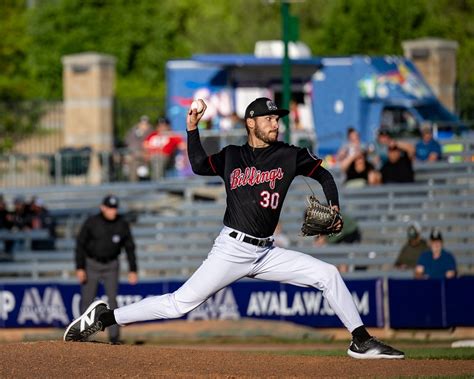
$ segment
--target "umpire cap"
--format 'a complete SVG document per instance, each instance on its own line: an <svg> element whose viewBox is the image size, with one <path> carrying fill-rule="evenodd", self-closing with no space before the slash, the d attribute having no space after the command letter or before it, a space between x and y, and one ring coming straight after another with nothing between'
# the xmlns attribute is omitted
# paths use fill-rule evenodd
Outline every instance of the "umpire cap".
<svg viewBox="0 0 474 379"><path fill-rule="evenodd" d="M118 198L114 195L108 195L103 199L102 204L103 205L109 208L118 208L119 206L119 202Z"/></svg>
<svg viewBox="0 0 474 379"><path fill-rule="evenodd" d="M274 102L270 99L265 97L261 97L256 99L247 106L245 113L245 119L268 115L277 115L281 117L288 115L289 111L285 109L279 109Z"/></svg>

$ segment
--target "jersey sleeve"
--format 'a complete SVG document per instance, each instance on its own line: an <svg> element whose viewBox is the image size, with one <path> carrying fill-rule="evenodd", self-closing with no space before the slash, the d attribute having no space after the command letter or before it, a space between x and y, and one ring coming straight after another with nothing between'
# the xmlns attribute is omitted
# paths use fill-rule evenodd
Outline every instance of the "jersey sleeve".
<svg viewBox="0 0 474 379"><path fill-rule="evenodd" d="M301 175L311 177L314 173L320 166L322 162L322 160L316 156L307 148L300 148L297 153L296 170L296 175Z"/></svg>
<svg viewBox="0 0 474 379"><path fill-rule="evenodd" d="M219 176L223 177L225 164L225 148L218 153L208 156L205 151L201 143L198 129L192 131L188 131L188 155L193 172L199 175L212 176Z"/></svg>

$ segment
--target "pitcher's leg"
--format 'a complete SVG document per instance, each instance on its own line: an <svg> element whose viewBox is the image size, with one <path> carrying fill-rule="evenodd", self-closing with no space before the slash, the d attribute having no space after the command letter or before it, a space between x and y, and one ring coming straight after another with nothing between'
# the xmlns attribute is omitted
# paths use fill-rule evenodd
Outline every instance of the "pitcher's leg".
<svg viewBox="0 0 474 379"><path fill-rule="evenodd" d="M247 275L249 269L249 265L238 264L224 260L216 254L210 254L193 275L177 290L173 293L146 298L136 303L115 309L114 312L115 319L119 325L125 325L130 323L156 319L162 319L179 318L192 310L201 304L209 297L229 284Z"/></svg>
<svg viewBox="0 0 474 379"><path fill-rule="evenodd" d="M332 308L343 323L350 332L363 324L352 297L336 267L306 254L277 247L274 247L254 269L254 277L260 279L276 281L282 282L304 287L313 287L321 290Z"/></svg>

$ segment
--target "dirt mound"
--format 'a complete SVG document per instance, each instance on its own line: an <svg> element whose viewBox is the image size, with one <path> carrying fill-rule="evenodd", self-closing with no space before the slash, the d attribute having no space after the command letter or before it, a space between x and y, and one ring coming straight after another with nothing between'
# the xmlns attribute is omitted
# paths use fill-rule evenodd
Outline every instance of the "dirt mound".
<svg viewBox="0 0 474 379"><path fill-rule="evenodd" d="M2 361L0 368L0 378L12 377L16 378L37 377L59 378L70 377L211 377L241 378L260 377L336 377L340 378L357 377L449 376L473 374L474 366L473 361L461 360L455 362L442 360L360 361L345 357L316 357L292 355L277 355L261 352L224 351L218 350L209 350L173 348L147 345L136 346L132 345L111 345L104 343L79 343L56 341L8 343L0 346L0 354Z"/></svg>

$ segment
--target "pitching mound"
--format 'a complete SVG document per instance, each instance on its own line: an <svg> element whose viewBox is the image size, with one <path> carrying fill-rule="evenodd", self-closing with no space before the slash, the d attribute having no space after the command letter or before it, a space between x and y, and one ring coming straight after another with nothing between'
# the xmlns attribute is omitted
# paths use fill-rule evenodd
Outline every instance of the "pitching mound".
<svg viewBox="0 0 474 379"><path fill-rule="evenodd" d="M0 354L2 361L0 368L0 377L22 378L31 377L43 378L90 377L222 377L230 378L269 377L335 377L339 378L358 377L446 376L473 374L473 362L465 360L451 361L438 360L370 361L355 360L348 357L317 357L286 355L280 355L258 352L229 351L229 345L225 351L194 348L190 349L162 347L156 346L111 345L103 343L77 343L57 341L40 342L12 343L0 345Z"/></svg>

